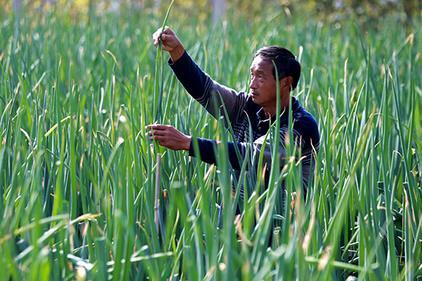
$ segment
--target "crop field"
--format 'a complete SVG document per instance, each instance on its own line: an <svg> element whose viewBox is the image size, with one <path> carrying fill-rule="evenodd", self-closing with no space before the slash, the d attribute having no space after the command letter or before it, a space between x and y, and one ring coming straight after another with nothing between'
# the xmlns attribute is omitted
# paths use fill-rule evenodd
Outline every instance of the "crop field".
<svg viewBox="0 0 422 281"><path fill-rule="evenodd" d="M296 157L293 145L286 143L288 154L283 169L271 169L269 185L264 189L261 172L248 169L246 158L238 182L232 178L225 145L218 147L218 165L208 165L182 151L166 150L148 138L146 126L153 123L169 124L192 136L226 141L232 139L221 120L214 119L188 95L167 65L168 55L153 46L152 33L163 24L167 7L158 12L127 10L86 15L66 10L28 11L25 15L0 12L0 280L346 280L422 280L422 192L421 185L422 109L421 20L417 16L412 23L404 24L396 13L365 24L354 17L328 21L281 11L252 19L235 13L224 22L214 25L181 11L176 1L166 21L177 33L190 55L214 80L238 90L249 91L249 68L255 51L265 45L282 45L293 51L302 64L302 75L294 95L318 121L321 139L313 180L304 200L300 174L300 158ZM273 153L277 153L278 134L270 134ZM243 200L231 187L248 189ZM281 182L287 185L282 197Z"/></svg>

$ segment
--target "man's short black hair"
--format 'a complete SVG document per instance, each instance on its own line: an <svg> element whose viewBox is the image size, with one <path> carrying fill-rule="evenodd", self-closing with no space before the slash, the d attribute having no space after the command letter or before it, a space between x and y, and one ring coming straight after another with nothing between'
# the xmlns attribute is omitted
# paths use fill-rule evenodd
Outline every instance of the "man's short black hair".
<svg viewBox="0 0 422 281"><path fill-rule="evenodd" d="M296 59L292 52L284 48L276 46L267 46L260 49L256 52L255 57L260 56L264 58L274 62L277 68L279 79L289 76L291 76L293 79L292 89L295 89L298 83L300 76L301 68L300 64ZM275 78L276 76L275 69L273 69L273 74Z"/></svg>

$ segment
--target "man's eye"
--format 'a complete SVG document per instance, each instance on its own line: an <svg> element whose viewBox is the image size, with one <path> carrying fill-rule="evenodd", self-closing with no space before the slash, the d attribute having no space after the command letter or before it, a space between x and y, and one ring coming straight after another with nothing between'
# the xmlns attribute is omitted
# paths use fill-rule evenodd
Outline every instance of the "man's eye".
<svg viewBox="0 0 422 281"><path fill-rule="evenodd" d="M255 79L264 80L265 78L266 77L262 74L258 74L250 73L250 77L251 79Z"/></svg>

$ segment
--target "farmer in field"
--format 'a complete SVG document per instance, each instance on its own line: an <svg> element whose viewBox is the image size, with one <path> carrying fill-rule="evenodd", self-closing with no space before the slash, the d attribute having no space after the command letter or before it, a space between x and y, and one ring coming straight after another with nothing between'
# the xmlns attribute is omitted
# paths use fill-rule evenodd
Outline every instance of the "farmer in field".
<svg viewBox="0 0 422 281"><path fill-rule="evenodd" d="M281 112L280 119L280 137L283 145L288 135L288 110L290 98L292 107L294 143L300 151L302 167L302 181L306 188L313 172L314 153L319 149L319 135L317 123L313 116L304 109L295 98L289 94L296 88L300 75L301 67L293 54L287 49L275 46L264 47L257 51L253 59L250 69L250 93L239 92L219 84L213 80L193 61L176 35L170 28L165 28L162 32L160 28L152 37L156 47L161 39L163 49L170 53L169 64L178 79L190 95L195 99L211 114L215 117L224 116L226 126L231 126L234 136L235 142L228 142L228 153L230 162L233 169L239 171L242 165L242 160L247 152L247 145L251 148L254 155L259 155L263 145L267 131L276 120L277 83L279 87ZM201 138L194 139L190 136L182 133L173 127L168 125L155 124L149 126L150 137L155 140L162 146L174 150L188 150L190 156L195 156L208 163L216 164L216 147L220 141ZM265 145L264 158L268 171L271 161L270 144ZM285 150L281 145L279 155L281 164L285 163ZM197 155L194 149L194 141L197 141L199 150ZM241 153L239 158L236 150ZM273 60L277 68L274 69ZM276 78L276 71L278 75L278 82ZM248 140L253 139L253 144ZM240 195L243 197L243 189Z"/></svg>

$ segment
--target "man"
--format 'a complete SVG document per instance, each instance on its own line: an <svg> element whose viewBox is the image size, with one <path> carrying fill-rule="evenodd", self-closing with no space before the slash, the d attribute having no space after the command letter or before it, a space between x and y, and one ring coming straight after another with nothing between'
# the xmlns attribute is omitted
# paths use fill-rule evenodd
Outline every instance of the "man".
<svg viewBox="0 0 422 281"><path fill-rule="evenodd" d="M306 111L290 93L297 86L300 75L300 65L291 52L286 49L275 46L265 47L259 50L254 57L250 70L250 93L238 92L221 85L214 81L198 67L185 50L182 44L176 35L170 28L166 28L162 32L160 28L153 36L155 47L161 41L163 49L170 53L169 64L179 80L191 96L197 100L213 117L224 116L226 127L231 127L234 135L235 142L228 142L228 154L232 168L239 171L242 165L242 159L247 152L248 145L255 156L259 154L270 126L276 121L277 105L277 83L279 87L281 112L280 119L280 139L284 145L288 132L288 110L291 98L292 113L293 119L292 123L294 142L300 152L302 159L302 179L305 189L313 172L314 154L319 149L319 135L317 123L312 115ZM158 124L148 126L151 139L158 141L160 145L173 150L187 150L191 156L199 156L202 161L212 164L216 164L215 148L219 142L201 138L196 139L199 150L199 155L195 153L192 137L182 133L171 126ZM265 146L264 157L268 167L271 159L270 144ZM282 145L279 152L280 163L284 162L285 151ZM275 80L278 73L279 81Z"/></svg>

